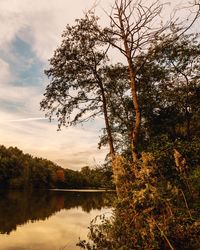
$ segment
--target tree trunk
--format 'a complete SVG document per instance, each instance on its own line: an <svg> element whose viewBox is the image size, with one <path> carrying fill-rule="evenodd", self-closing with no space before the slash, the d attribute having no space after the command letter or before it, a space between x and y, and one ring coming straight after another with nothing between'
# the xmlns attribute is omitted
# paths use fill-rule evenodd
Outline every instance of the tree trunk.
<svg viewBox="0 0 200 250"><path fill-rule="evenodd" d="M126 52L126 56L128 64L129 76L130 81L130 85L132 100L135 111L135 116L134 125L131 132L131 145L132 155L133 161L136 161L138 159L137 146L140 130L141 122L141 114L138 100L136 86L136 80L135 82L136 76L136 71L133 66L132 58L131 54L131 50L129 47L126 33L125 32L123 21L119 11L119 16L118 16L120 24L121 32L121 36L123 40L125 52Z"/></svg>
<svg viewBox="0 0 200 250"><path fill-rule="evenodd" d="M100 76L98 74L95 68L94 73L99 87L101 91L101 95L103 104L103 110L104 118L108 140L109 147L111 160L112 162L112 169L114 177L115 180L118 180L119 177L118 168L116 165L116 160L113 138L110 124L108 116L107 103L107 99L106 99L104 87ZM116 189L117 195L119 198L121 194L120 190L120 187L118 182L119 181L115 181Z"/></svg>
<svg viewBox="0 0 200 250"><path fill-rule="evenodd" d="M100 86L102 94L103 108L104 117L106 128L107 133L108 137L108 140L110 152L110 153L112 160L115 155L115 152L113 143L113 139L112 135L111 128L108 117L107 104L106 98L105 96L105 92L103 87L101 83L100 85L102 86Z"/></svg>
<svg viewBox="0 0 200 250"><path fill-rule="evenodd" d="M107 105L107 101L106 99L104 87L101 79L96 70L95 68L94 73L94 74L97 80L99 87L101 91L102 100L103 104L103 110L104 118L106 129L107 134L108 138L108 142L110 151L110 155L112 159L112 161L115 155L115 151L113 141L112 133L110 124L108 116Z"/></svg>
<svg viewBox="0 0 200 250"><path fill-rule="evenodd" d="M129 71L130 77L130 83L132 99L135 111L135 122L134 126L132 130L132 156L134 161L136 161L138 158L137 147L140 130L141 122L141 114L138 100L137 95L136 89L135 76L133 71L130 67Z"/></svg>
<svg viewBox="0 0 200 250"><path fill-rule="evenodd" d="M102 82L100 80L99 85L101 90L103 105L104 120L105 120L106 129L108 137L109 146L110 150L110 154L112 163L112 169L114 178L114 182L116 187L116 191L118 198L122 198L123 196L123 195L120 179L124 174L124 170L122 164L119 163L121 163L118 159L118 158L115 154L115 149L114 149L112 133L111 128L108 117L107 104L105 93Z"/></svg>

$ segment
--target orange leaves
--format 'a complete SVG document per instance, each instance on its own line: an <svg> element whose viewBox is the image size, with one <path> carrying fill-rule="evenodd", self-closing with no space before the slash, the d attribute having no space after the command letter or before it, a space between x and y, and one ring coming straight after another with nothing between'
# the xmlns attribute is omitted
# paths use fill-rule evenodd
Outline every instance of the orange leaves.
<svg viewBox="0 0 200 250"><path fill-rule="evenodd" d="M57 181L62 182L66 181L65 180L65 177L64 170L60 169L56 171L57 179Z"/></svg>

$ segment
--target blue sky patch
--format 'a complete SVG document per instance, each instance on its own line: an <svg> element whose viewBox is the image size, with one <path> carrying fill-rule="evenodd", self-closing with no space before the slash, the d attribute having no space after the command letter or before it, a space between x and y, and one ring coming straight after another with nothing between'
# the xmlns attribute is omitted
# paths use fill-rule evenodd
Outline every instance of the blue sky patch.
<svg viewBox="0 0 200 250"><path fill-rule="evenodd" d="M2 52L0 51L3 60L9 63L11 71L14 77L14 79L11 83L12 85L19 86L37 86L41 85L42 78L43 72L43 64L36 55L32 49L31 44L30 44L23 40L19 37L16 37L12 43L11 42L9 53Z"/></svg>

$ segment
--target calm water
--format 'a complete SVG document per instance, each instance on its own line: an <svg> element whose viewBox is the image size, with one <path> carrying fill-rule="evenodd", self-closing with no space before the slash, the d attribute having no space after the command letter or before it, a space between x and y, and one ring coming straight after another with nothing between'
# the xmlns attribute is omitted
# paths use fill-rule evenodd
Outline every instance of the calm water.
<svg viewBox="0 0 200 250"><path fill-rule="evenodd" d="M43 192L39 191L30 193L13 191L5 192L0 191L0 250L72 250L81 249L75 246L80 237L82 239L87 239L88 229L91 220L97 215L111 212L111 208L110 206L114 197L114 193L98 192L71 192L49 191Z"/></svg>

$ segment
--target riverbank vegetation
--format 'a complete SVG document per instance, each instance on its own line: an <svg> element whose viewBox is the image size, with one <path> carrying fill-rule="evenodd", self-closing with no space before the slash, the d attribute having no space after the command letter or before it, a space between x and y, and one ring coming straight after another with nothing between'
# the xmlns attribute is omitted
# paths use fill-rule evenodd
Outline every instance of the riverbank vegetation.
<svg viewBox="0 0 200 250"><path fill-rule="evenodd" d="M61 188L106 188L108 189L113 188L111 177L112 173L108 168L104 167L98 167L92 169L88 167L83 167L80 171L76 171L69 169L65 169L50 161L45 159L34 157L28 154L24 154L21 150L15 147L11 147L7 148L3 146L0 146L0 188L3 189L38 189Z"/></svg>
<svg viewBox="0 0 200 250"><path fill-rule="evenodd" d="M200 66L200 52L199 33L191 33L192 26L199 23L200 7L199 1L195 1L183 9L177 21L177 10L170 15L170 19L166 20L161 17L166 6L158 1L145 4L143 1L121 0L116 0L111 12L108 16L111 25L104 27L99 26L99 19L93 11L89 11L82 19L77 19L74 26L68 25L62 35L63 41L49 61L50 65L49 69L45 71L50 80L41 103L41 107L50 119L56 116L58 120L58 127L74 125L85 122L98 116L103 116L105 124L99 146L109 145L109 156L118 197L118 201L112 219L103 221L100 225L91 225L90 237L94 243L93 247L85 242L79 243L84 249L128 249L199 249L199 235L200 231L199 214L199 181L200 177L199 162L199 151L200 141L199 137L200 115L199 100L200 80L199 76ZM113 65L110 58L113 52L117 54L119 61Z"/></svg>

